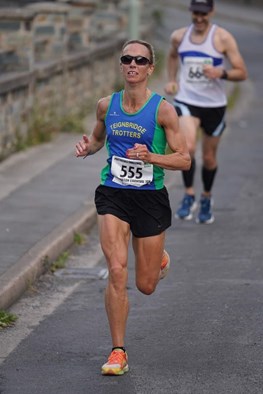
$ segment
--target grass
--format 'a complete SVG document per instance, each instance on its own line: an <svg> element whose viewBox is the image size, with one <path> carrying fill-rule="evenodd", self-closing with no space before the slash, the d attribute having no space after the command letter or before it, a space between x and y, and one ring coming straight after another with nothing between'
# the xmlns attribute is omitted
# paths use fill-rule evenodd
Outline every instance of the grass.
<svg viewBox="0 0 263 394"><path fill-rule="evenodd" d="M232 110L235 106L238 99L240 95L240 87L237 82L234 86L233 91L232 89L231 94L228 98L228 110Z"/></svg>
<svg viewBox="0 0 263 394"><path fill-rule="evenodd" d="M166 57L164 51L160 50L157 50L155 56L156 57L155 68L154 72L153 77L159 77L163 71L165 67L165 63Z"/></svg>
<svg viewBox="0 0 263 394"><path fill-rule="evenodd" d="M163 26L163 11L159 9L154 9L152 13L152 17L154 21L156 26L158 25Z"/></svg>
<svg viewBox="0 0 263 394"><path fill-rule="evenodd" d="M3 310L0 310L0 330L6 328L13 326L15 322L18 318L16 315L10 313Z"/></svg>
<svg viewBox="0 0 263 394"><path fill-rule="evenodd" d="M79 233L74 233L74 243L78 245L83 245L85 242L85 236L83 234Z"/></svg>
<svg viewBox="0 0 263 394"><path fill-rule="evenodd" d="M93 99L90 99L77 108L67 112L63 115L57 114L52 106L43 111L40 106L36 103L33 108L31 114L28 124L28 128L26 137L21 136L17 130L16 135L16 142L14 147L16 152L24 150L30 147L51 141L55 135L62 132L67 133L75 133L82 134L87 132L84 123L86 116L91 113L94 106Z"/></svg>
<svg viewBox="0 0 263 394"><path fill-rule="evenodd" d="M51 265L50 267L50 271L53 273L59 269L65 268L66 262L69 256L69 252L67 251L66 251L60 255Z"/></svg>

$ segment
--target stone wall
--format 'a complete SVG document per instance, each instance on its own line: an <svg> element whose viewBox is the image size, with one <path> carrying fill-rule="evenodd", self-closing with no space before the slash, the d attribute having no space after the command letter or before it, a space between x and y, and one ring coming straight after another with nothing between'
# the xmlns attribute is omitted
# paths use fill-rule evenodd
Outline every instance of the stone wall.
<svg viewBox="0 0 263 394"><path fill-rule="evenodd" d="M62 0L58 3L40 3L30 4L20 8L0 8L0 160L4 159L18 149L28 137L31 125L37 125L36 119L54 119L75 111L89 109L99 97L109 94L119 82L119 67L118 60L120 49L123 43L127 39L128 1L104 1L76 0L68 1ZM148 39L151 31L151 21L147 25L144 18L143 29L140 30L140 38ZM141 0L140 6L142 11L145 3ZM147 0L147 12L149 12L149 4Z"/></svg>

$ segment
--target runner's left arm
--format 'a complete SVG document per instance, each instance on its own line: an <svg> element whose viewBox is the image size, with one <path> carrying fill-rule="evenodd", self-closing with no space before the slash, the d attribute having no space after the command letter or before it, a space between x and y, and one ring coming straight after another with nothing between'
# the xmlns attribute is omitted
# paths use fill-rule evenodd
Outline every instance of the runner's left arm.
<svg viewBox="0 0 263 394"><path fill-rule="evenodd" d="M218 28L218 31L215 37L216 50L217 49L224 54L231 66L226 69L222 67L214 67L210 65L205 65L203 70L206 77L210 79L222 78L226 79L230 81L244 81L247 77L247 71L245 63L243 58L240 52L236 41L233 35L226 30L222 28Z"/></svg>
<svg viewBox="0 0 263 394"><path fill-rule="evenodd" d="M164 155L150 152L145 144L135 144L134 148L128 150L127 157L132 158L138 158L146 163L149 163L170 170L188 170L191 164L191 160L183 133L179 129L178 117L173 106L165 100L163 100L160 105L158 113L158 123L164 128L168 145L170 150L170 152ZM138 156L136 156L138 152Z"/></svg>

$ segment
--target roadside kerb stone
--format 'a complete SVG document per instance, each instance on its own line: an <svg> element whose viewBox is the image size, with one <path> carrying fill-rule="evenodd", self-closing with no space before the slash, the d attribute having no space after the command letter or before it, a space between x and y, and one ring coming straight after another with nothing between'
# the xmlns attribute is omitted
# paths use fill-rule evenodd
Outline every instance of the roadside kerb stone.
<svg viewBox="0 0 263 394"><path fill-rule="evenodd" d="M46 271L50 262L54 261L57 257L71 246L74 242L74 233L82 233L89 230L96 223L97 217L95 206L90 202L86 202L79 210L72 215L56 228L42 240L40 241L32 248L10 269L0 278L0 309L6 309L12 305L24 292L28 288L35 282L38 277Z"/></svg>

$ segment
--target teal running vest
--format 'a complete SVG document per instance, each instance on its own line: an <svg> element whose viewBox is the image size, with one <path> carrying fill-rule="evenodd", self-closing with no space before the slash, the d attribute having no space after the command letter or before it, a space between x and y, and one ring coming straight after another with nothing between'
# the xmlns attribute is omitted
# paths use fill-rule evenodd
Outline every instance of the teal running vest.
<svg viewBox="0 0 263 394"><path fill-rule="evenodd" d="M144 190L155 190L163 188L164 184L164 170L158 166L146 164L139 160L128 160L126 156L127 149L132 148L135 143L146 145L149 151L158 154L165 154L166 144L167 143L164 129L157 123L158 110L161 102L164 98L154 92L142 108L135 113L131 114L125 112L122 105L123 97L123 91L112 94L110 102L105 119L106 131L106 146L108 153L107 165L101 170L101 184L111 187L120 188Z"/></svg>

